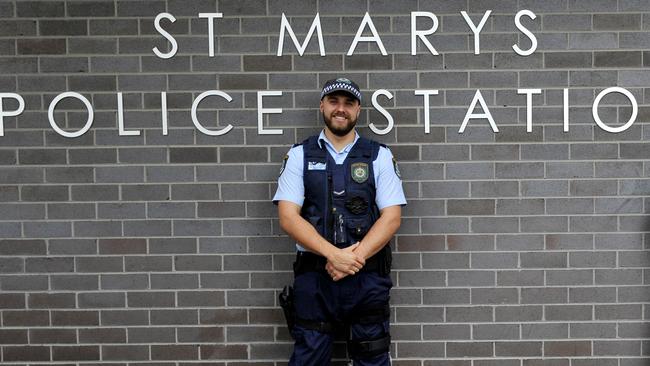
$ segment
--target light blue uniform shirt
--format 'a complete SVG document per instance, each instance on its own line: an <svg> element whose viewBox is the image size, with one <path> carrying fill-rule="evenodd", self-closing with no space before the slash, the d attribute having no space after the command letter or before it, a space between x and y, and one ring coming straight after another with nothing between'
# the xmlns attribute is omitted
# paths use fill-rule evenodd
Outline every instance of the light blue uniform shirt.
<svg viewBox="0 0 650 366"><path fill-rule="evenodd" d="M376 186L375 202L379 210L394 205L405 205L406 201L401 182L395 171L392 154L388 148L381 146L377 158L373 163L373 169ZM278 180L278 187L273 199L274 203L281 200L293 202L302 207L304 200L303 163L304 156L303 145L298 145L289 150L284 169ZM323 130L319 136L319 144L324 144L337 165L342 164L360 136L355 132L355 138L353 142L346 146L338 153L333 145L327 138ZM299 251L305 249L298 246Z"/></svg>

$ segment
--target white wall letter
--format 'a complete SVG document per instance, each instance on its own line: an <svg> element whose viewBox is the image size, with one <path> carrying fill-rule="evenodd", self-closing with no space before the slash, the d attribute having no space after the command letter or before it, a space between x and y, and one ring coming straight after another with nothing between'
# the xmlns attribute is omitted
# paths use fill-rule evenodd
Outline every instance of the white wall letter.
<svg viewBox="0 0 650 366"><path fill-rule="evenodd" d="M156 47L153 48L153 51L159 58L166 59L173 57L176 53L178 49L177 43L173 36L172 36L160 26L160 21L164 18L170 20L172 23L176 21L175 17L168 13L161 13L156 16L154 21L154 25L156 30L172 44L172 48L168 53L163 53Z"/></svg>
<svg viewBox="0 0 650 366"><path fill-rule="evenodd" d="M80 136L87 132L93 123L94 115L93 109L89 101L82 95L78 93L74 92L65 92L56 96L51 102L48 109L48 119L51 126L58 134L65 137L72 138ZM81 100L87 109L88 113L88 118L86 123L82 129L76 132L67 132L58 127L54 119L54 111L57 104L63 99L68 97L75 98Z"/></svg>
<svg viewBox="0 0 650 366"><path fill-rule="evenodd" d="M199 13L199 18L208 18L208 27L209 49L209 57L214 57L215 54L214 49L214 19L223 17L223 13Z"/></svg>
<svg viewBox="0 0 650 366"><path fill-rule="evenodd" d="M541 89L518 89L517 93L521 95L522 94L526 94L526 132L532 132L532 94L541 94Z"/></svg>
<svg viewBox="0 0 650 366"><path fill-rule="evenodd" d="M118 119L118 136L140 136L140 130L132 130L128 131L124 130L124 120L123 101L123 97L122 92L117 92L117 105L118 111L117 109Z"/></svg>
<svg viewBox="0 0 650 366"><path fill-rule="evenodd" d="M380 38L368 12L366 12L353 41L347 53L347 56L351 56L354 52L359 41L370 42L376 42L380 50L382 55L386 56L388 55ZM362 36L363 32L367 24L373 36Z"/></svg>
<svg viewBox="0 0 650 366"><path fill-rule="evenodd" d="M265 130L263 124L263 114L277 114L282 113L282 108L263 108L263 96L282 96L282 91L257 91L258 129L258 135L279 135L283 134L283 130L279 129L271 129Z"/></svg>
<svg viewBox="0 0 650 366"><path fill-rule="evenodd" d="M437 29L439 25L438 19L434 13L426 12L411 12L411 55L416 55L417 49L417 38L419 38L433 55L440 55L435 48L434 48L426 37L426 36L434 33ZM417 17L428 17L433 23L432 27L427 30L417 30Z"/></svg>
<svg viewBox="0 0 650 366"><path fill-rule="evenodd" d="M380 95L386 96L390 101L393 97L392 93L384 89L379 89L373 93L372 98L372 103L373 107L387 119L388 124L385 129L381 130L375 127L374 123L370 123L369 127L375 134L382 135L388 134L392 130L394 125L394 121L392 116L377 102L377 97Z"/></svg>
<svg viewBox="0 0 650 366"><path fill-rule="evenodd" d="M488 119L489 122L492 128L493 132L499 132L497 127L482 95L479 90L477 90L464 119L458 133L463 133L470 118L471 119ZM473 112L476 106L477 101L481 104L481 107L485 113L474 114Z"/></svg>
<svg viewBox="0 0 650 366"><path fill-rule="evenodd" d="M422 95L424 99L424 121L425 135L430 133L430 110L429 96L434 95L438 95L439 91L440 90L434 89L432 90L415 90L414 93L416 95Z"/></svg>
<svg viewBox="0 0 650 366"><path fill-rule="evenodd" d="M568 133L569 129L569 89L564 87L563 92L563 131Z"/></svg>
<svg viewBox="0 0 650 366"><path fill-rule="evenodd" d="M526 56L530 55L536 51L537 47L537 40L534 34L531 32L521 24L521 18L524 14L532 19L536 19L536 15L532 11L528 10L521 10L516 14L515 19L515 24L518 29L528 37L531 41L531 46L528 50L522 51L517 44L512 46L513 50L518 54L522 56Z"/></svg>
<svg viewBox="0 0 650 366"><path fill-rule="evenodd" d="M220 130L215 131L209 130L202 126L198 120L197 115L197 109L200 102L205 98L209 96L219 96L230 102L232 99L228 94L218 90L210 90L202 93L196 98L192 105L191 110L191 117L194 124L198 130L207 135L214 136L220 136L225 134L229 132L233 127L231 124Z"/></svg>
<svg viewBox="0 0 650 366"><path fill-rule="evenodd" d="M484 14L478 26L475 26L471 19L465 11L460 11L465 20L468 25L474 34L474 54L480 54L480 33L486 22L488 18L491 13L491 10L487 10Z"/></svg>
<svg viewBox="0 0 650 366"><path fill-rule="evenodd" d="M161 114L162 130L162 134L166 136L167 134L168 136L168 130L167 109L167 99L166 92L161 92Z"/></svg>
<svg viewBox="0 0 650 366"><path fill-rule="evenodd" d="M24 110L25 104L24 100L19 94L11 93L0 93L0 136L4 136L4 122L3 118L6 116L17 116L21 114ZM3 111L3 98L11 98L17 100L19 105L17 109L13 111Z"/></svg>
<svg viewBox="0 0 650 366"><path fill-rule="evenodd" d="M300 45L284 13L282 13L281 26L278 44L277 56L282 56L285 30L287 31L297 49L300 56L302 56L306 49L314 31L316 31L319 45L320 56L326 56L325 52L319 13L317 13L302 45Z"/></svg>
<svg viewBox="0 0 650 366"><path fill-rule="evenodd" d="M627 90L623 88L619 87L610 87L600 92L596 98L592 107L592 111L593 117L598 126L604 130L613 133L617 133L622 132L626 130L635 122L638 112L638 107L637 102L633 94ZM598 114L598 107L600 102L603 97L611 93L618 93L622 94L627 97L630 101L632 105L632 114L629 119L624 125L617 127L610 127L603 123Z"/></svg>

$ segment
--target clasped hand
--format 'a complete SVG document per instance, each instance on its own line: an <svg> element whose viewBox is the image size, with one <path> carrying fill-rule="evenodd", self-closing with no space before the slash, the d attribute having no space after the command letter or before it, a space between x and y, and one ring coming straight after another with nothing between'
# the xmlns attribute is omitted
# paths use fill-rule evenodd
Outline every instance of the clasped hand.
<svg viewBox="0 0 650 366"><path fill-rule="evenodd" d="M336 250L328 259L325 267L332 280L337 281L349 275L353 275L359 272L365 264L365 259L354 251L359 247L360 243L358 242L345 248Z"/></svg>

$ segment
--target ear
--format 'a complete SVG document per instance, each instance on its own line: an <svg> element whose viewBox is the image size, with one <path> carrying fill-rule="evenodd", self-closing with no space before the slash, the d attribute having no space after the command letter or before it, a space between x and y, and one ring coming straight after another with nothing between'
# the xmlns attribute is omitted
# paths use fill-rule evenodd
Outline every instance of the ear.
<svg viewBox="0 0 650 366"><path fill-rule="evenodd" d="M321 100L319 106L320 111L322 114L323 110L323 106L324 104L323 100Z"/></svg>

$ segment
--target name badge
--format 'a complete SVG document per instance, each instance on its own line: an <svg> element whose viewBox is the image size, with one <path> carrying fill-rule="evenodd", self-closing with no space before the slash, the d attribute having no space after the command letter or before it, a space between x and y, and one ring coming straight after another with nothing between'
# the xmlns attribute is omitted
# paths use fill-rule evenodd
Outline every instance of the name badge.
<svg viewBox="0 0 650 366"><path fill-rule="evenodd" d="M308 162L308 170L326 170L326 163L318 162Z"/></svg>

